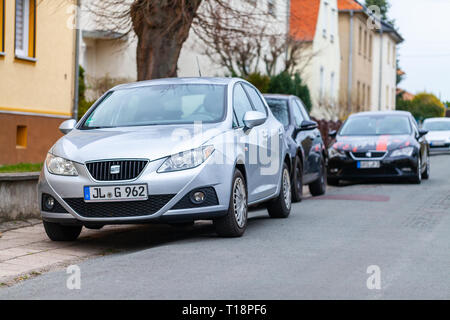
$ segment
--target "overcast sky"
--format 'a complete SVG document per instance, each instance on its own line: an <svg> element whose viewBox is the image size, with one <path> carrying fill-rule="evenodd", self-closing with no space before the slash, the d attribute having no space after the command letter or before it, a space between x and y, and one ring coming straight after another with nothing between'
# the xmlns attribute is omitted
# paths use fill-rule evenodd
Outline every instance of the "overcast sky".
<svg viewBox="0 0 450 320"><path fill-rule="evenodd" d="M396 24L405 40L400 46L400 66L406 73L406 79L398 85L402 88L413 93L425 90L430 91L441 97L445 101L450 101L450 0L389 0L392 6L389 13L389 17L396 20Z"/></svg>

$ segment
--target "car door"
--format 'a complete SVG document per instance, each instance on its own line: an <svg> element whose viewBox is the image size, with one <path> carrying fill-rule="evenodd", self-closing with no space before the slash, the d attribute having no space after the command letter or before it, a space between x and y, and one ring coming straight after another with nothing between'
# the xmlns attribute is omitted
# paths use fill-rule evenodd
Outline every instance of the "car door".
<svg viewBox="0 0 450 320"><path fill-rule="evenodd" d="M320 174L321 165L323 142L319 128L314 129L308 130L305 131L307 135L311 142L311 147L309 151L307 160L308 164L308 173L310 173L313 180ZM312 121L304 105L299 99L295 99L295 100L301 111L303 115L305 120Z"/></svg>
<svg viewBox="0 0 450 320"><path fill-rule="evenodd" d="M284 135L284 127L275 118L269 117L269 113L261 95L254 86L244 83L243 86L248 95L249 98L255 111L261 112L267 116L266 122L257 127L259 135L258 138L258 151L259 169L257 193L261 198L269 197L277 191L278 184L281 179L283 141Z"/></svg>
<svg viewBox="0 0 450 320"><path fill-rule="evenodd" d="M258 200L262 197L262 192L259 188L260 182L261 181L258 154L258 135L260 134L261 126L258 126L249 130L246 130L243 120L245 113L249 111L255 111L246 92L239 81L234 85L233 92L233 110L236 118L237 124L235 128L236 139L241 148L245 151L245 161L248 195L248 202L251 203Z"/></svg>
<svg viewBox="0 0 450 320"><path fill-rule="evenodd" d="M312 147L312 141L309 132L306 130L300 130L301 125L304 120L306 120L304 116L296 99L290 99L290 108L293 120L293 123L296 129L294 131L294 136L293 138L296 142L296 144L302 147L303 155L303 163L304 183L308 183L311 179L310 167L308 159L309 159L311 147Z"/></svg>
<svg viewBox="0 0 450 320"><path fill-rule="evenodd" d="M411 115L410 120L413 130L414 137L417 139L420 145L420 154L422 166L423 168L426 164L426 163L428 155L428 143L426 140L425 136L420 137L419 132L419 127L416 120L415 120Z"/></svg>

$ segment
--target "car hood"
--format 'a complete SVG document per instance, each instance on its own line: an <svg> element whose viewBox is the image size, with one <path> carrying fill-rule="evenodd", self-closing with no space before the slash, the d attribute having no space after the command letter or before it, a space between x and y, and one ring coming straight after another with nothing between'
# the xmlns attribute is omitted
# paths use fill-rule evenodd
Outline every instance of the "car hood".
<svg viewBox="0 0 450 320"><path fill-rule="evenodd" d="M227 130L223 125L213 125L209 124L198 127L193 125L173 125L119 128L111 128L87 130L74 130L62 138L52 147L51 152L56 155L76 162L83 163L87 161L107 159L139 159L141 158L153 160L159 159L176 153L193 149L199 147L216 136Z"/></svg>
<svg viewBox="0 0 450 320"><path fill-rule="evenodd" d="M450 140L450 131L430 131L426 136L427 140L430 141L442 140L447 141L449 138Z"/></svg>
<svg viewBox="0 0 450 320"><path fill-rule="evenodd" d="M338 136L334 144L333 143L333 148L343 151L361 152L374 151L389 151L403 147L411 145L416 145L417 141L412 137L408 135L383 135L381 136Z"/></svg>

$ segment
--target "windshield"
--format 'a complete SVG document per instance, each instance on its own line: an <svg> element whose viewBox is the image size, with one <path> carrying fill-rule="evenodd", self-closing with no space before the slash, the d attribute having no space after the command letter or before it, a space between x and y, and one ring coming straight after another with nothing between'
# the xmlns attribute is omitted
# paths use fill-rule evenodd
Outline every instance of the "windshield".
<svg viewBox="0 0 450 320"><path fill-rule="evenodd" d="M345 136L390 135L406 135L411 133L411 125L408 117L403 116L383 115L378 116L362 116L352 117L348 119L340 131L340 135Z"/></svg>
<svg viewBox="0 0 450 320"><path fill-rule="evenodd" d="M425 121L423 125L423 127L425 130L432 131L450 131L450 121L437 121L427 122Z"/></svg>
<svg viewBox="0 0 450 320"><path fill-rule="evenodd" d="M127 89L121 89L112 92L97 105L82 125L82 129L131 126L140 126L166 124L190 124L196 121L211 122L219 122L224 118L225 108L225 97L226 85L183 84L181 85L158 85Z"/></svg>
<svg viewBox="0 0 450 320"><path fill-rule="evenodd" d="M289 125L288 101L289 100L281 99L272 99L266 98L267 103L276 119L282 123L285 126Z"/></svg>

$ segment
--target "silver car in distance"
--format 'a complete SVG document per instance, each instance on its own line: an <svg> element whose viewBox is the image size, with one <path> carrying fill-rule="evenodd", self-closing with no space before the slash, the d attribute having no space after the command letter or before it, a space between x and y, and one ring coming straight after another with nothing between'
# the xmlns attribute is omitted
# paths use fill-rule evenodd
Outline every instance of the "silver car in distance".
<svg viewBox="0 0 450 320"><path fill-rule="evenodd" d="M148 81L117 86L101 97L78 123L73 120L66 120L59 129L65 134L49 151L39 180L38 191L42 217L47 235L54 241L71 241L78 237L83 227L98 229L109 224L129 224L159 222L174 224L191 224L196 220L212 220L219 236L237 237L243 234L247 226L248 207L265 202L271 218L287 218L291 210L290 162L286 147L283 126L275 119L259 91L249 83L241 79L221 78L181 78Z"/></svg>

